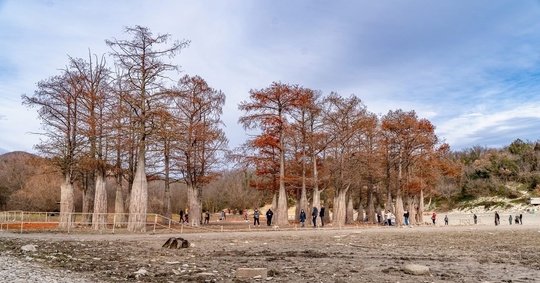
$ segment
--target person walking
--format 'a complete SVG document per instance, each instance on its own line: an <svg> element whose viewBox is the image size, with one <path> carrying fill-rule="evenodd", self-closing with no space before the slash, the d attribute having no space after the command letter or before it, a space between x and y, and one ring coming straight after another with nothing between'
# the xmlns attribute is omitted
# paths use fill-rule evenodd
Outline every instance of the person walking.
<svg viewBox="0 0 540 283"><path fill-rule="evenodd" d="M206 211L205 214L205 219L204 223L207 224L209 224L210 216L210 215L209 211Z"/></svg>
<svg viewBox="0 0 540 283"><path fill-rule="evenodd" d="M254 226L260 226L259 217L260 217L260 213L258 209L256 208L255 208L253 216L254 220Z"/></svg>
<svg viewBox="0 0 540 283"><path fill-rule="evenodd" d="M495 224L497 227L500 223L500 217L497 211L495 213Z"/></svg>
<svg viewBox="0 0 540 283"><path fill-rule="evenodd" d="M386 220L386 224L389 226L393 225L392 224L391 219L392 214L390 210L389 209L385 215Z"/></svg>
<svg viewBox="0 0 540 283"><path fill-rule="evenodd" d="M437 224L436 223L436 214L434 211L431 217L433 225Z"/></svg>
<svg viewBox="0 0 540 283"><path fill-rule="evenodd" d="M475 214L473 214L473 218L475 226L477 223L477 215Z"/></svg>
<svg viewBox="0 0 540 283"><path fill-rule="evenodd" d="M520 212L519 219L520 225L524 224L523 223L522 219L522 215Z"/></svg>
<svg viewBox="0 0 540 283"><path fill-rule="evenodd" d="M512 215L509 215L508 222L509 220L509 225L512 225L512 219L513 221Z"/></svg>
<svg viewBox="0 0 540 283"><path fill-rule="evenodd" d="M222 210L221 215L221 220L224 221L226 220L226 214L225 210Z"/></svg>
<svg viewBox="0 0 540 283"><path fill-rule="evenodd" d="M445 215L444 222L445 220L445 225L448 225L449 223L449 219L447 215Z"/></svg>
<svg viewBox="0 0 540 283"><path fill-rule="evenodd" d="M184 211L182 210L179 211L180 221L182 223L184 223L184 217L183 219L184 213Z"/></svg>
<svg viewBox="0 0 540 283"><path fill-rule="evenodd" d="M273 214L272 209L271 211L270 207L266 213L267 222L267 226L271 226Z"/></svg>
<svg viewBox="0 0 540 283"><path fill-rule="evenodd" d="M409 226L409 212L407 211L406 210L403 216L404 216L405 225L408 226Z"/></svg>
<svg viewBox="0 0 540 283"><path fill-rule="evenodd" d="M317 207L313 207L312 216L313 227L314 227L318 226L316 224L318 215L318 211Z"/></svg>
<svg viewBox="0 0 540 283"><path fill-rule="evenodd" d="M321 221L321 226L324 227L324 222L325 210L324 206L321 206L319 214Z"/></svg>
<svg viewBox="0 0 540 283"><path fill-rule="evenodd" d="M300 214L300 219L301 227L305 227L306 214L304 210L302 208Z"/></svg>

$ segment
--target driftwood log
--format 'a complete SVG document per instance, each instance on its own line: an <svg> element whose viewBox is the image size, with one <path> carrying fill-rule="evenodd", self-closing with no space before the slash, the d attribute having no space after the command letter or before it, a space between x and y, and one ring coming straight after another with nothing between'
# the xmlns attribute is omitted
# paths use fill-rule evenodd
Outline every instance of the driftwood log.
<svg viewBox="0 0 540 283"><path fill-rule="evenodd" d="M189 242L186 240L182 238L178 237L172 237L168 239L162 246L164 248L174 249L187 248L189 247Z"/></svg>

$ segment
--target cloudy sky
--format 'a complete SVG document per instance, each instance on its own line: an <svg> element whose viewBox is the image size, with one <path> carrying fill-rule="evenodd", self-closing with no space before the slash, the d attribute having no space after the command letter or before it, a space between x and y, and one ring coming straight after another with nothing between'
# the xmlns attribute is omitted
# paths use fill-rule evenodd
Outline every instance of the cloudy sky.
<svg viewBox="0 0 540 283"><path fill-rule="evenodd" d="M68 56L87 59L89 50L99 55L109 52L104 39L131 39L123 31L123 27L139 25L150 28L154 33L170 33L174 39L190 39L192 44L174 59L185 74L202 76L213 88L222 90L227 96L224 118L231 147L239 146L247 136L237 122L241 113L237 109L239 102L247 99L249 90L265 88L275 81L300 85L327 93L334 91L344 96L355 94L362 99L370 111L382 115L394 109L415 110L419 117L428 119L437 127L436 133L456 150L477 145L495 147L507 145L516 139L535 141L540 138L540 2L531 0L471 1L462 0L448 1L367 1L362 0L338 1L305 0L291 1L235 1L158 1L126 0L110 1L0 0L0 152L20 150L34 152L33 145L39 142L40 124L36 117L36 110L21 105L21 94L33 95L37 82L57 74L68 63Z"/></svg>

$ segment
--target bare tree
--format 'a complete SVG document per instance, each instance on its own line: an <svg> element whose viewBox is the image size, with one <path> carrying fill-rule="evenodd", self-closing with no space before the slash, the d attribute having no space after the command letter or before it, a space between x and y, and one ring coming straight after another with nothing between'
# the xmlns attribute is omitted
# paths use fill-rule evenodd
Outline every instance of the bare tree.
<svg viewBox="0 0 540 283"><path fill-rule="evenodd" d="M355 142L354 138L357 132L364 130L364 121L366 120L367 112L366 108L359 98L353 95L346 99L335 93L333 93L324 99L324 120L327 128L326 130L332 137L332 142L326 150L327 156L324 161L329 171L329 180L330 186L334 189L333 216L334 214L333 222L340 226L346 224L346 212L347 198L350 188L356 183L360 176L354 169L353 163L355 160L354 156L356 152Z"/></svg>
<svg viewBox="0 0 540 283"><path fill-rule="evenodd" d="M397 225L402 225L404 220L403 215L404 209L403 202L405 190L412 179L413 168L416 162L420 161L425 155L434 151L434 148L438 141L438 137L434 133L435 127L426 119L419 119L414 111L407 112L400 110L390 111L382 119L382 129L390 163L394 167L397 172L395 185L396 199L396 205L395 212ZM423 202L423 188L419 189L421 195L420 202Z"/></svg>
<svg viewBox="0 0 540 283"><path fill-rule="evenodd" d="M61 186L60 209L60 227L65 228L72 224L71 219L72 215L75 211L74 200L74 175L81 152L82 141L79 135L80 122L78 109L82 92L81 75L71 73L66 69L60 75L38 82L38 88L32 97L24 95L22 97L24 104L30 107L39 107L38 114L44 131L41 135L45 138L41 142L36 148L45 155L51 157L53 161L61 170L64 180Z"/></svg>
<svg viewBox="0 0 540 283"><path fill-rule="evenodd" d="M225 152L228 142L222 129L222 122L221 118L222 108L225 102L225 96L222 92L209 87L205 80L198 76L191 77L186 75L178 83L177 87L170 91L171 105L169 111L174 121L173 131L181 134L176 136L177 140L172 149L176 152L174 164L188 187L189 220L192 225L197 225L201 224L202 204L202 191L204 186L213 178L218 165L222 164L220 159Z"/></svg>
<svg viewBox="0 0 540 283"><path fill-rule="evenodd" d="M307 99L304 92L300 86L295 85L293 86L275 82L269 87L262 90L250 90L250 101L244 101L239 104L239 109L246 112L245 116L240 117L239 121L245 129L253 129L258 128L262 130L264 134L275 133L278 140L278 147L280 159L279 184L279 196L275 215L277 225L288 225L288 213L287 194L285 184L285 135L285 127L287 127L287 115L294 109L299 107Z"/></svg>
<svg viewBox="0 0 540 283"><path fill-rule="evenodd" d="M103 229L107 223L107 194L105 184L107 164L106 132L108 133L110 123L108 114L113 113L112 109L106 108L111 96L110 86L110 71L106 66L106 62L103 56L99 59L94 55L89 54L88 62L82 59L70 58L70 64L71 68L68 71L74 76L80 77L81 89L81 94L78 98L80 101L78 110L80 119L80 126L79 135L86 141L88 150L83 153L80 164L80 169L83 170L85 176L90 176L91 180L85 182L86 187L84 191L83 208L83 213L89 213L93 212L92 223L94 229Z"/></svg>
<svg viewBox="0 0 540 283"><path fill-rule="evenodd" d="M189 40L177 41L161 50L156 48L167 43L171 36L167 34L154 36L148 28L136 26L125 28L125 32L133 36L132 40L122 40L114 38L105 42L113 49L111 54L116 60L118 66L125 71L125 80L129 85L129 89L124 99L134 117L134 130L137 141L137 156L136 169L130 196L128 231L145 231L148 196L148 188L146 176L146 154L147 144L153 132L153 121L156 115L164 109L159 106L163 98L164 79L167 71L177 70L179 66L164 62L164 59L173 57L189 44Z"/></svg>

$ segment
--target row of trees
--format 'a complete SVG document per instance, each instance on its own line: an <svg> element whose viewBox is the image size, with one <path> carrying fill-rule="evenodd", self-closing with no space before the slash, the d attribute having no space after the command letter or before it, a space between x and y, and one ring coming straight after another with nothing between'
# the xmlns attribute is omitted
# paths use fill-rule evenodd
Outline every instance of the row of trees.
<svg viewBox="0 0 540 283"><path fill-rule="evenodd" d="M442 175L456 179L459 166L447 158L450 152L448 144L442 144L434 132L435 128L428 120L418 118L414 111L394 110L381 117L369 111L357 96L343 97L335 92L323 97L319 92L304 87L276 82L267 88L250 91L250 99L241 103L238 107L245 113L238 121L247 129L256 129L261 132L245 144L244 151L237 154L237 158L245 164L254 165L257 177L252 183L253 187L274 191L275 218L278 225L288 224L287 213L290 193L295 195L298 219L300 210L311 211L311 207L321 208L321 191L331 198L327 202L332 207L334 224L342 225L353 221L353 209L363 212L362 199L366 199L368 221L375 222L376 209L386 208L396 213L398 225L403 223L404 203L411 215L411 219L422 222L424 194L431 192ZM364 221L364 217L360 215L359 220Z"/></svg>
<svg viewBox="0 0 540 283"><path fill-rule="evenodd" d="M201 211L201 190L226 147L227 140L220 126L222 122L219 116L226 97L223 93L208 86L204 79L186 75L172 85L170 75L180 67L167 61L189 45L187 39L169 44L170 38L168 34L154 36L150 30L144 27L136 26L125 30L133 39L113 39L105 41L112 49L110 55L115 59L114 72L107 64L104 56L89 55L88 60L70 57L68 65L57 75L39 82L38 87L33 96L22 95L23 103L31 107L37 107L44 130L44 138L37 148L43 153L52 158L63 174L64 181L61 187L60 218L61 226L71 225L69 217L74 210L74 179L81 178L83 185L83 212L93 213L91 220L95 229L100 229L106 224L107 200L105 181L107 174L115 175L116 183L115 213L122 219L125 207L122 192L123 179L129 183L128 231L145 231L148 196L148 179L161 175L165 180L165 215L171 216L171 211L169 187L171 182L181 180L187 184L192 223L199 223ZM147 166L147 158L152 161L151 166Z"/></svg>

